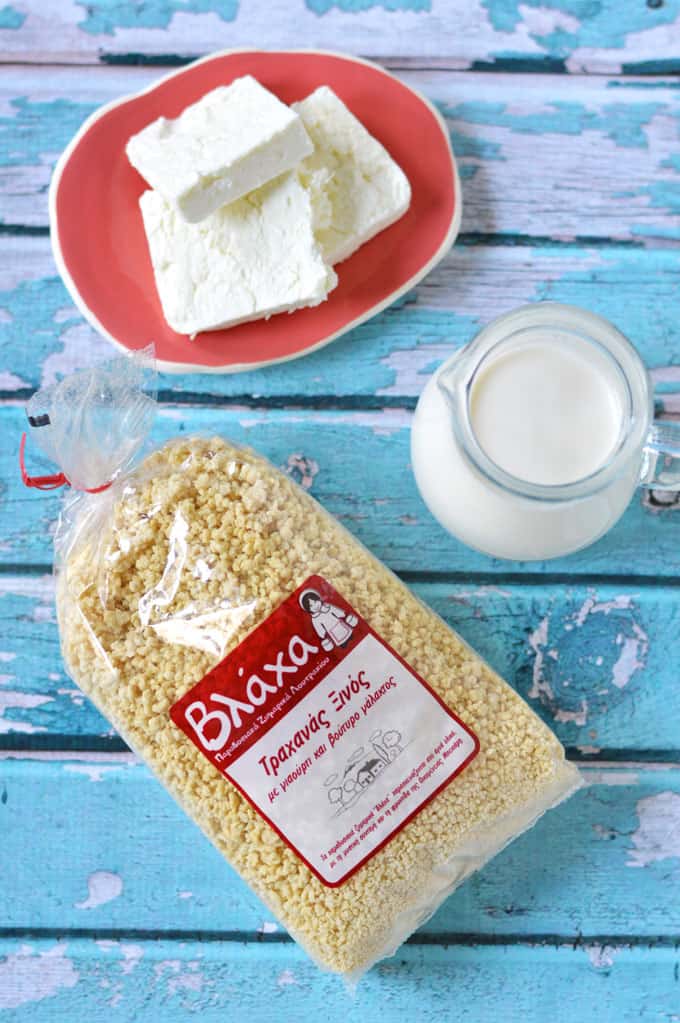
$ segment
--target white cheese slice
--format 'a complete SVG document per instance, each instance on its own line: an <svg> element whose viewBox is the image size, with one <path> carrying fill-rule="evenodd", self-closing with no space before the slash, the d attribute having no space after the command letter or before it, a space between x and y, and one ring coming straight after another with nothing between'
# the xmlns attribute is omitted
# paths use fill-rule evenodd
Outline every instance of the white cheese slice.
<svg viewBox="0 0 680 1023"><path fill-rule="evenodd" d="M243 76L228 86L216 88L189 107L175 120L160 118L129 139L126 149L129 160L150 185L178 209L181 215L190 222L199 222L222 205L236 200L297 165L313 148L299 116L250 76Z"/></svg>
<svg viewBox="0 0 680 1023"><path fill-rule="evenodd" d="M190 335L320 303L337 283L335 272L325 263L313 233L310 197L294 173L288 173L236 202L223 207L198 224L188 224L158 192L148 190L139 199L157 287L166 320L174 331Z"/></svg>
<svg viewBox="0 0 680 1023"><path fill-rule="evenodd" d="M347 258L363 244L400 218L410 206L411 190L407 177L386 150L348 109L329 87L322 86L309 96L292 106L300 115L315 147L314 152L304 160L299 170L302 181L310 190L314 212L314 229L326 261L333 265Z"/></svg>

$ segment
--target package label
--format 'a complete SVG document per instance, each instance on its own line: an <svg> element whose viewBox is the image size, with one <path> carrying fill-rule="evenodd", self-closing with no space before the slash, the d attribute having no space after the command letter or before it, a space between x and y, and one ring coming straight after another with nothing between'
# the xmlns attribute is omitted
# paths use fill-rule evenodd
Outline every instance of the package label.
<svg viewBox="0 0 680 1023"><path fill-rule="evenodd" d="M333 888L343 883L417 814L441 790L474 759L480 749L477 737L324 578L313 575L221 662L171 708L171 719L248 801L324 884Z"/></svg>

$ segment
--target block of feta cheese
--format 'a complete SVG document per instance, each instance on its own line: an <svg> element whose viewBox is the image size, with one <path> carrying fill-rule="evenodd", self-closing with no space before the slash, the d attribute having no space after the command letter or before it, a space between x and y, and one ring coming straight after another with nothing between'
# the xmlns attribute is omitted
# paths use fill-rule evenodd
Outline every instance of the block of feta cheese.
<svg viewBox="0 0 680 1023"><path fill-rule="evenodd" d="M367 241L400 218L408 210L412 191L407 177L379 141L372 136L328 86L322 86L305 99L292 105L301 117L315 147L314 152L305 159L300 169L301 178L311 194L314 213L314 229L326 261L333 265L347 258Z"/></svg>
<svg viewBox="0 0 680 1023"><path fill-rule="evenodd" d="M313 234L310 196L294 173L285 174L231 205L224 206L198 224L188 224L158 192L146 191L139 199L156 282L165 318L175 332L191 335L321 303L338 281L334 271L326 264Z"/></svg>
<svg viewBox="0 0 680 1023"><path fill-rule="evenodd" d="M216 88L189 107L174 121L161 117L130 138L126 150L129 160L153 189L174 205L185 219L191 222L201 221L222 205L236 200L295 166L312 151L312 144L298 115L250 76L243 76L228 86Z"/></svg>

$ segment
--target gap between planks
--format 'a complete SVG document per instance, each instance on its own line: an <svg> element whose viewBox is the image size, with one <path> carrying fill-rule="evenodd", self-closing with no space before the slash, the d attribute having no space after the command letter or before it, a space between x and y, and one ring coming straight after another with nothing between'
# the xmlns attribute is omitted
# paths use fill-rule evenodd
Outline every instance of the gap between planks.
<svg viewBox="0 0 680 1023"><path fill-rule="evenodd" d="M680 59L667 58L656 61L643 60L625 63L616 72L610 67L570 70L566 59L545 54L470 60L453 56L419 57L374 55L370 54L347 54L374 62L391 71L447 71L479 75L530 74L538 76L562 74L571 79L582 79L610 77L626 78L661 79L680 74ZM66 53L62 54L34 52L17 58L13 53L0 51L0 66L26 68L43 67L47 69L65 67L155 67L172 69L186 66L209 55L207 51L190 54L152 54L141 52L116 53L102 50L95 54Z"/></svg>
<svg viewBox="0 0 680 1023"><path fill-rule="evenodd" d="M57 735L14 732L8 732L0 735L0 763L4 760L95 760L99 758L108 763L139 763L122 739L116 735ZM584 753L582 746L565 746L567 759L581 769L656 770L669 770L680 769L680 749L639 749L606 747L591 753Z"/></svg>
<svg viewBox="0 0 680 1023"><path fill-rule="evenodd" d="M312 412L341 412L372 413L391 412L414 413L418 400L418 396L405 395L392 397L388 395L363 396L351 395L288 395L254 396L246 394L217 395L196 391L184 390L180 393L169 390L158 390L156 398L159 412L174 409L188 412L211 410L249 413L259 411L263 413L275 411L289 413ZM22 407L36 392L36 387L26 387L8 391L0 390L0 409ZM673 384L671 390L655 395L655 416L670 420L680 420L680 413L665 410L664 402L678 393Z"/></svg>
<svg viewBox="0 0 680 1023"><path fill-rule="evenodd" d="M430 934L415 932L403 944L413 946L470 947L515 947L563 949L575 950L599 946L616 949L680 949L680 933L650 937L634 935L580 934L573 936L553 933L520 935L510 933L488 935L480 934L434 933ZM128 941L195 941L206 944L217 943L284 945L295 945L295 940L283 931L269 933L245 931L179 930L158 932L153 930L124 928L120 929L82 928L63 930L55 928L0 928L0 940L38 941L43 940L67 940Z"/></svg>
<svg viewBox="0 0 680 1023"><path fill-rule="evenodd" d="M406 584L440 584L501 587L505 585L517 585L527 589L566 586L586 585L593 588L600 586L674 591L680 587L680 576L659 577L655 575L636 574L572 572L568 573L558 572L553 573L500 571L496 572L432 571L401 570L394 573ZM8 589L7 583L18 577L37 578L52 577L54 566L50 563L0 563L0 578L8 581L0 587L0 591Z"/></svg>
<svg viewBox="0 0 680 1023"><path fill-rule="evenodd" d="M680 240L648 234L641 238L616 238L604 235L570 235L566 238L559 235L538 235L526 233L496 232L461 232L456 236L455 245L459 247L508 247L578 249L637 249L654 248L675 249L680 248ZM0 237L50 237L50 229L49 225L27 225L22 223L0 222Z"/></svg>
<svg viewBox="0 0 680 1023"><path fill-rule="evenodd" d="M633 756L630 751L620 751L627 756L619 758L615 756L616 751L609 749L597 754L584 755L576 748L567 748L568 760L578 766L589 784L607 784L606 773L610 771L613 777L618 778L623 771L629 771L631 775L655 771L680 771L680 750L667 751L669 759L663 759L663 751L648 751L648 755L643 760L638 750ZM7 746L5 741L14 737L11 733L3 737L3 742L0 746L0 761L23 761L55 763L72 762L91 764L104 764L117 767L128 766L144 766L144 762L128 749L120 738L114 736L108 741L112 744L110 749L32 748L30 744L13 749ZM18 737L32 740L35 746L35 736L23 736ZM121 748L114 748L113 743L117 743ZM86 737L91 744L92 738Z"/></svg>

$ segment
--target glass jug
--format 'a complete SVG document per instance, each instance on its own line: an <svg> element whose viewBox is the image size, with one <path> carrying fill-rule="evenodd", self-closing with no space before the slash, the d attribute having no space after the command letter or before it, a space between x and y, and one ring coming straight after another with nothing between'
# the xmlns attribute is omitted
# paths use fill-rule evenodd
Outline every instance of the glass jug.
<svg viewBox="0 0 680 1023"><path fill-rule="evenodd" d="M419 490L430 511L448 531L468 545L494 557L519 560L541 560L563 556L591 544L609 530L622 515L638 486L680 491L680 425L654 421L653 394L649 376L634 347L609 321L577 307L545 302L519 308L491 322L468 345L453 355L429 380L418 402L412 430L412 465ZM516 468L522 465L522 451L512 447L516 431L512 406L491 407L493 437L504 442L513 466L497 464L480 442L472 414L472 400L491 369L514 357L534 360L534 370L542 364L533 357L540 353L551 358L558 354L598 373L618 411L613 445L605 458L585 474L552 482L532 481ZM564 422L561 435L551 438L568 457L589 454L598 438L568 431ZM580 425L597 424L599 408L587 408L588 392L578 388L568 397L580 410ZM561 403L563 377L546 382L546 391ZM535 392L507 396L516 402L530 402ZM531 377L540 390L540 370Z"/></svg>

